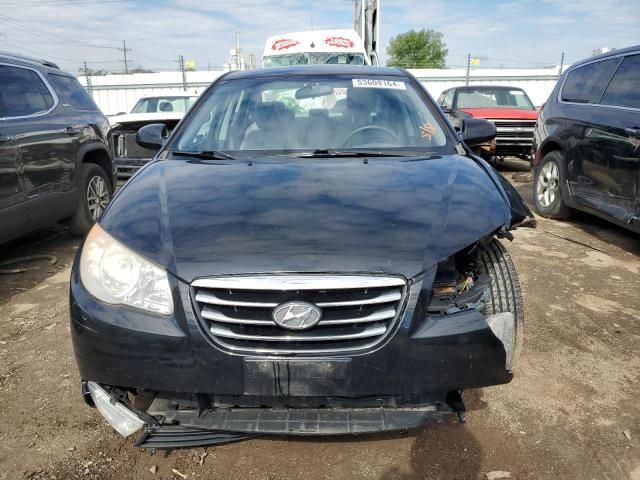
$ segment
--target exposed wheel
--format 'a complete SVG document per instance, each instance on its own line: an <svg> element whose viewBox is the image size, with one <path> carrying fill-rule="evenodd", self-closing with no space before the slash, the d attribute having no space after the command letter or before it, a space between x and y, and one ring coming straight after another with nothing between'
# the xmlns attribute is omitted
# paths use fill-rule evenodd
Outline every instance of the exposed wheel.
<svg viewBox="0 0 640 480"><path fill-rule="evenodd" d="M74 235L83 236L88 230L100 217L111 199L113 190L106 172L98 165L90 163L84 163L80 165L78 173L81 197L77 209L70 222L70 227L71 231Z"/></svg>
<svg viewBox="0 0 640 480"><path fill-rule="evenodd" d="M536 168L534 176L534 202L536 210L543 216L551 218L569 218L571 210L566 204L564 199L563 186L566 179L565 163L561 153L556 150L547 154Z"/></svg>
<svg viewBox="0 0 640 480"><path fill-rule="evenodd" d="M522 293L518 276L512 259L500 241L494 238L490 241L479 246L476 252L475 260L480 273L487 273L491 279L491 291L483 313L489 318L494 314L509 313L513 314L513 323L506 327L513 328L511 332L503 330L504 325L490 325L494 331L504 342L507 353L507 363L510 369L518 357L521 349L524 327L524 311Z"/></svg>

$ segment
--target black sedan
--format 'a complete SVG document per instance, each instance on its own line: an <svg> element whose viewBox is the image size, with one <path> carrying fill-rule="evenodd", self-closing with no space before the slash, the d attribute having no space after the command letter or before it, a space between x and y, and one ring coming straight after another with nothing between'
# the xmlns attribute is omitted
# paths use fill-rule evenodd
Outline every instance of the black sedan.
<svg viewBox="0 0 640 480"><path fill-rule="evenodd" d="M141 169L119 192L78 253L71 277L71 331L85 397L124 436L142 430L137 445L154 448L210 444L260 434L345 434L410 428L452 413L464 414L462 390L510 382L521 345L524 319L521 293L514 264L498 238L513 238L511 230L531 216L519 195L488 164L471 154L467 146L489 141L496 129L485 120L469 119L456 133L422 86L403 70L366 67L322 66L229 73L219 79L204 93L169 139L164 125L149 125L137 132L140 145L161 149L155 160Z"/></svg>

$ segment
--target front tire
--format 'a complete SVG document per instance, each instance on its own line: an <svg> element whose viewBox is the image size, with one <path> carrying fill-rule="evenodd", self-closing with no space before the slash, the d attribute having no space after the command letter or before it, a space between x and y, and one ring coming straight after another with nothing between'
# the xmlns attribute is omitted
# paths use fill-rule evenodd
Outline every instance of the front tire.
<svg viewBox="0 0 640 480"><path fill-rule="evenodd" d="M564 158L561 153L556 150L547 154L536 168L534 178L534 202L537 212L541 215L548 218L565 219L569 217L571 213L571 209L567 205L564 198L564 190L563 186L566 181L566 170Z"/></svg>
<svg viewBox="0 0 640 480"><path fill-rule="evenodd" d="M70 229L72 233L77 236L83 236L100 217L104 211L112 196L113 189L106 173L100 166L90 163L84 163L79 166L78 174L80 190L80 200L77 209L70 222Z"/></svg>
<svg viewBox="0 0 640 480"><path fill-rule="evenodd" d="M518 358L522 347L524 328L524 310L522 292L515 265L509 254L499 240L494 238L489 241L478 246L476 252L475 261L480 273L487 273L491 280L491 290L483 312L486 317L502 313L512 313L513 319L511 335L506 336L504 340L509 344L505 346L507 353L507 360L508 368L512 369Z"/></svg>

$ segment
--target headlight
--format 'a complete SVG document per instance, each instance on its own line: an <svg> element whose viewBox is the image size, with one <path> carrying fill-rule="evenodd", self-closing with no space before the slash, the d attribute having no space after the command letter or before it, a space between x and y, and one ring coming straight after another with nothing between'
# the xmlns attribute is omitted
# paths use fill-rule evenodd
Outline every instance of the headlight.
<svg viewBox="0 0 640 480"><path fill-rule="evenodd" d="M97 223L89 233L83 247L80 262L80 277L84 286L91 295L105 303L126 305L166 315L173 313L173 303L168 278L166 271L133 252L108 235Z"/></svg>

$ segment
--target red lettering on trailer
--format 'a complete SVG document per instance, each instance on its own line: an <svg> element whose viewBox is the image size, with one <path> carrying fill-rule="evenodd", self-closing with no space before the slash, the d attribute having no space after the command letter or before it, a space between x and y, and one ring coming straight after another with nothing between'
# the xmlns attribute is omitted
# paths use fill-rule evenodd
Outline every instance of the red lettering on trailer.
<svg viewBox="0 0 640 480"><path fill-rule="evenodd" d="M299 42L295 40L291 39L280 39L273 41L271 46L271 50L278 51L283 50L299 45Z"/></svg>
<svg viewBox="0 0 640 480"><path fill-rule="evenodd" d="M333 36L331 37L327 37L324 42L327 45L339 48L350 48L354 47L354 43L351 39L344 37L339 37Z"/></svg>

